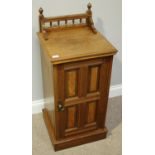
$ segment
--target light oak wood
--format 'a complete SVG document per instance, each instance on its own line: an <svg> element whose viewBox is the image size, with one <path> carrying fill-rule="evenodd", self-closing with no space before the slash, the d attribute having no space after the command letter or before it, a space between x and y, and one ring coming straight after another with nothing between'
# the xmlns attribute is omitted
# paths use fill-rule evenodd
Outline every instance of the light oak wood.
<svg viewBox="0 0 155 155"><path fill-rule="evenodd" d="M100 57L113 55L116 53L116 49L108 42L106 38L102 36L99 32L97 34L93 34L89 28L87 27L73 28L72 26L72 28L59 31L54 31L50 33L49 34L48 38L49 38L46 42L46 39L45 41L41 33L38 33L39 38L41 43L44 48L46 48L46 51L52 63L55 64L65 63L67 62L81 60ZM58 54L58 57L54 58L52 57L56 55L57 56Z"/></svg>
<svg viewBox="0 0 155 155"><path fill-rule="evenodd" d="M106 115L109 91L112 66L113 56L117 51L102 34L96 31L92 18L91 4L88 4L88 9L85 14L80 14L46 18L48 17L44 17L42 8L39 11L39 21L40 31L38 34L39 41L41 46L41 55L42 67L43 81L45 104L45 108L43 112L45 123L55 150L58 150L101 139L106 137L107 131L105 124ZM66 25L64 26L60 25L63 20ZM49 28L44 27L44 24L49 24ZM76 23L77 17L79 21L78 26ZM72 25L68 26L70 19ZM82 23L83 18L85 18L85 23ZM58 25L54 28L54 22Z"/></svg>

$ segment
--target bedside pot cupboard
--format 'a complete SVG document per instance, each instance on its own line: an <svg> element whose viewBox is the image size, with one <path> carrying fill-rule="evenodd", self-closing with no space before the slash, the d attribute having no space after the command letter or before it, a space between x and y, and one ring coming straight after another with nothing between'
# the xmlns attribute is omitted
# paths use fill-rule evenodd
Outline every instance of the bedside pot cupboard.
<svg viewBox="0 0 155 155"><path fill-rule="evenodd" d="M55 17L44 17L42 8L39 9L39 20L40 32L37 32L41 48L41 56L44 92L45 106L43 113L44 120L51 140L55 150L59 150L70 147L105 138L107 133L107 129L105 125L107 106L109 91L113 56L117 50L108 42L106 38L95 29L92 17L91 5L89 2L88 9L85 14L79 14ZM70 25L69 22L73 22Z"/></svg>

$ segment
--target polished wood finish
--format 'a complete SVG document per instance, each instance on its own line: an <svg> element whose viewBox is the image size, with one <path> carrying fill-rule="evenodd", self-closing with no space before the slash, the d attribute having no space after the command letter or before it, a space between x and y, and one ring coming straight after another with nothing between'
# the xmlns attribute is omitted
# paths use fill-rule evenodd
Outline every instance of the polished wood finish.
<svg viewBox="0 0 155 155"><path fill-rule="evenodd" d="M98 32L94 29L94 25L92 19L91 4L88 4L88 9L85 14L81 14L47 18L44 17L42 8L39 10L40 14L39 19L40 31L38 35L41 47L41 55L43 79L45 106L43 110L43 114L46 126L48 130L50 138L53 144L55 150L58 150L105 138L107 133L107 130L105 126L106 113L108 100L110 81L113 57L117 50ZM60 26L63 19L65 24L68 24L70 19L72 23L70 26ZM45 28L43 26L47 21L52 28L51 29ZM80 25L76 26L76 19L79 18ZM82 23L83 18L87 19L85 24ZM57 23L57 27L53 28L55 21Z"/></svg>
<svg viewBox="0 0 155 155"><path fill-rule="evenodd" d="M42 33L38 33L41 45L45 48L48 55L50 59L53 64L57 64L66 63L72 61L76 61L94 58L98 58L100 57L114 55L116 52L116 50L103 35L98 32L95 34L92 33L90 29L86 26L82 27L72 27L67 29L63 29L59 31L57 30L53 31L48 34L49 39L45 40L42 35Z"/></svg>

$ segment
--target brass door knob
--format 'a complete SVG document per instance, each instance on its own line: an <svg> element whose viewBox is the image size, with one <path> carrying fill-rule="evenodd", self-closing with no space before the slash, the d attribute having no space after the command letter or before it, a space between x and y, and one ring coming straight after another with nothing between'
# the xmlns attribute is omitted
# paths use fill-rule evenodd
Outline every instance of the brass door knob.
<svg viewBox="0 0 155 155"><path fill-rule="evenodd" d="M65 109L61 101L58 101L58 111L64 111Z"/></svg>

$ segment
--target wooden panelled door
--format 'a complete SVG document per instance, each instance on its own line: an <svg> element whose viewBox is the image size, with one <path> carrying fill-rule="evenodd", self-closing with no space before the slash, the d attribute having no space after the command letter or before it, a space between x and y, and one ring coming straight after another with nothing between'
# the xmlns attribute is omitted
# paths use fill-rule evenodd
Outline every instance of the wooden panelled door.
<svg viewBox="0 0 155 155"><path fill-rule="evenodd" d="M58 110L57 115L59 118L59 126L60 130L59 137L62 138L69 136L74 135L81 133L90 131L101 128L104 128L106 111L108 98L110 78L112 63L113 56L108 57L83 61L79 62L75 62L59 65L58 79L59 87L59 99L57 105Z"/></svg>

